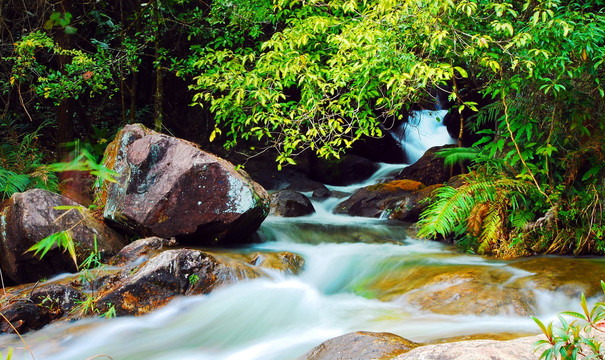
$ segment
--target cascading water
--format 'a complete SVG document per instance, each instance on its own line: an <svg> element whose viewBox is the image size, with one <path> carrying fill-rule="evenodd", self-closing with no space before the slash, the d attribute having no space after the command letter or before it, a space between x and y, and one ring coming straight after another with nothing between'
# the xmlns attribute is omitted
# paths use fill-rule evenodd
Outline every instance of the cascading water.
<svg viewBox="0 0 605 360"><path fill-rule="evenodd" d="M400 127L391 133L392 135L400 144L405 153L410 164L416 162L430 147L456 143L451 137L442 121L448 110L422 110L420 111L413 111L410 116L407 123L402 123Z"/></svg>
<svg viewBox="0 0 605 360"><path fill-rule="evenodd" d="M269 271L270 278L248 280L217 289L207 295L180 298L146 316L111 319L90 318L70 323L56 323L24 337L37 359L80 360L104 353L114 359L277 360L295 359L327 339L358 330L391 332L414 341L427 342L473 334L492 333L536 333L540 332L527 315L533 314L548 322L559 311L576 309L578 292L584 290L581 284L596 283L605 271L586 271L570 280L562 280L562 286L554 285L556 275L554 269L572 269L574 266L559 266L561 258L540 258L537 267L529 261L504 261L460 254L441 243L418 240L408 237L408 225L379 219L357 218L333 214L332 210L342 198L314 202L316 214L299 218L269 217L258 230L265 243L245 248L240 251L290 251L302 255L305 260L304 271L298 276ZM11 346L16 350L12 359L31 359L16 335L1 335L0 353ZM405 165L384 165L369 182L376 182ZM583 268L591 266L604 270L603 260L569 259ZM331 187L341 193L351 194L360 185L348 187ZM427 299L444 295L441 302L432 307ZM422 140L423 148L429 148L428 141ZM589 273L595 279L587 279Z"/></svg>

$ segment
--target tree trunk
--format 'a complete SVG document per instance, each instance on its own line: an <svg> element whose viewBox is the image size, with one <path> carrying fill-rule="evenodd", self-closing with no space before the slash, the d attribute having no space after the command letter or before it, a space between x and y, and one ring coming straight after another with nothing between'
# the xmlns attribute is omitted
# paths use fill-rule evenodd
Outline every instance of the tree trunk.
<svg viewBox="0 0 605 360"><path fill-rule="evenodd" d="M74 114L73 99L64 99L60 101L57 113L57 134L56 138L58 159L61 161L68 154L64 144L73 141L74 133L73 112ZM57 33L57 44L62 49L72 49L72 41L71 36L64 31L64 29L59 29ZM71 60L71 56L65 55L60 55L58 59L59 61L59 71L63 72L65 71L65 67ZM63 14L71 11L71 0L60 0L59 7Z"/></svg>
<svg viewBox="0 0 605 360"><path fill-rule="evenodd" d="M154 123L156 131L161 132L162 128L163 120L163 77L161 63L161 58L160 50L161 52L160 41L159 0L154 0L154 6L153 10L154 14L154 43L155 57L156 79L155 93L154 110Z"/></svg>

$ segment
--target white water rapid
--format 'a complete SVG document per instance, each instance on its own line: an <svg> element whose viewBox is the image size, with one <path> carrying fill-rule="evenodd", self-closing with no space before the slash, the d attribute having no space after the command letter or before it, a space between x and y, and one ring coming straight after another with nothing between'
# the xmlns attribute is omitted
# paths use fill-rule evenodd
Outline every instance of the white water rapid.
<svg viewBox="0 0 605 360"><path fill-rule="evenodd" d="M410 116L407 123L402 123L400 127L391 134L400 144L405 153L410 164L416 162L430 147L456 143L455 140L451 138L447 130L442 121L448 111L446 110L424 110L420 111L413 111Z"/></svg>
<svg viewBox="0 0 605 360"><path fill-rule="evenodd" d="M528 315L516 315L508 304L487 306L491 311L477 315L433 311L414 299L420 288L405 289L406 283L429 281L451 271L458 271L462 276L447 284L435 282L425 290L437 292L447 287L460 285L468 274L494 274L485 285L488 293L495 291L511 292L518 291L527 298L531 312L545 321L553 319L558 311L578 309L577 292L569 291L570 287L538 290L537 284L542 274L519 267L514 263L458 253L442 243L418 240L408 236L408 225L379 219L357 218L332 214L331 210L341 199L330 199L314 203L318 213L306 217L285 219L270 216L258 231L265 242L238 251L290 251L302 255L305 260L304 271L298 275L287 275L273 271L270 278L244 281L220 288L207 295L178 298L147 316L110 319L91 318L69 323L57 323L23 336L38 360L83 360L103 353L115 360L294 360L327 339L358 330L390 332L417 342L427 342L473 334L496 333L539 333L538 329ZM16 335L0 335L0 351L4 354L9 346L15 348L13 360L32 359ZM371 181L376 182L387 173L399 170L405 165L384 165ZM341 192L352 193L356 187L333 188ZM560 260L553 257L542 260L555 264ZM427 141L422 139L423 148L428 148Z"/></svg>

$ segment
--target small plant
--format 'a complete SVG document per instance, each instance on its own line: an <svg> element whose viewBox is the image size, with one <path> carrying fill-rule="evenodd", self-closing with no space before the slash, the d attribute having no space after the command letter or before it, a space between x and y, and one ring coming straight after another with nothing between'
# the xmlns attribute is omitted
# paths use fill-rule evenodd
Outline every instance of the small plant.
<svg viewBox="0 0 605 360"><path fill-rule="evenodd" d="M604 332L600 327L605 319L605 303L597 302L590 311L583 293L581 296L581 305L583 310L583 314L577 312L569 311L562 312L558 317L561 324L561 327L554 327L552 322L545 326L538 318L531 317L538 325L546 337L546 340L539 340L534 345L534 352L546 347L539 359L552 360L560 359L565 360L574 360L580 357L587 359L605 359L605 350L601 348L603 344L590 335L595 331ZM563 315L569 316L575 319L570 324ZM601 281L601 287L605 295L605 282Z"/></svg>
<svg viewBox="0 0 605 360"><path fill-rule="evenodd" d="M95 305L95 300L94 296L86 294L86 298L85 299L80 301L76 301L77 306L72 310L72 313L78 313L79 315L98 314L99 312Z"/></svg>
<svg viewBox="0 0 605 360"><path fill-rule="evenodd" d="M189 283L192 285L196 284L200 279L199 275L195 274L190 274L188 278Z"/></svg>
<svg viewBox="0 0 605 360"><path fill-rule="evenodd" d="M101 314L100 315L101 317L110 318L115 318L117 315L115 308L115 305L108 302L106 305L108 306L108 310Z"/></svg>

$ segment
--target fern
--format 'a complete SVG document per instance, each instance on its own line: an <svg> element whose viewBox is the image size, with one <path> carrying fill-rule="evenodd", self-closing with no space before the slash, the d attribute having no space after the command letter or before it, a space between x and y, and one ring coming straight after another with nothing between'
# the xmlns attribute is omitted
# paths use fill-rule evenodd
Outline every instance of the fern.
<svg viewBox="0 0 605 360"><path fill-rule="evenodd" d="M2 194L2 199L4 199L11 196L15 193L25 191L31 183L31 180L29 176L25 174L18 174L12 171L0 167L0 191Z"/></svg>
<svg viewBox="0 0 605 360"><path fill-rule="evenodd" d="M522 181L505 177L496 179L467 174L467 183L457 189L447 186L441 187L434 192L432 202L421 215L418 224L420 228L419 235L427 238L446 237L451 234L456 234L462 242L467 243L466 247L471 250L476 249L480 252L485 252L492 248L491 244L496 244L509 225L507 219L503 217L509 204L518 205L517 197L522 197L530 186ZM475 246L470 246L471 239L475 239ZM505 243L507 239L501 239Z"/></svg>
<svg viewBox="0 0 605 360"><path fill-rule="evenodd" d="M491 205L488 210L486 215L482 223L482 230L478 241L480 242L478 253L483 254L490 252L486 250L492 249L492 245L495 245L500 239L503 233L503 223L502 218L500 212L500 207L496 205L490 204Z"/></svg>

